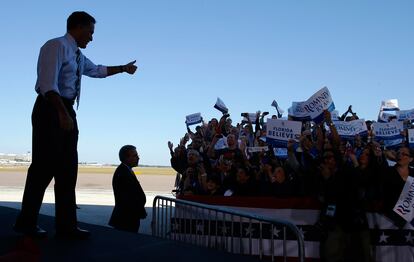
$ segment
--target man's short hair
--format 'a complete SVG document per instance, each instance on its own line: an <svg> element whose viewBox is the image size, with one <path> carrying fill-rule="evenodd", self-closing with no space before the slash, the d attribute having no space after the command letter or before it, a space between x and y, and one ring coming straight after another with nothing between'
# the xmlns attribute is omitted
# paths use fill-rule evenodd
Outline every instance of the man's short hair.
<svg viewBox="0 0 414 262"><path fill-rule="evenodd" d="M87 26L91 24L91 23L95 25L96 21L92 16L87 13L83 11L77 11L75 12L74 12L68 17L67 22L67 31L68 31L75 28L80 25L83 26Z"/></svg>
<svg viewBox="0 0 414 262"><path fill-rule="evenodd" d="M122 147L121 148L119 152L119 160L123 163L126 159L128 155L128 152L132 150L136 150L136 147L132 145L125 145Z"/></svg>

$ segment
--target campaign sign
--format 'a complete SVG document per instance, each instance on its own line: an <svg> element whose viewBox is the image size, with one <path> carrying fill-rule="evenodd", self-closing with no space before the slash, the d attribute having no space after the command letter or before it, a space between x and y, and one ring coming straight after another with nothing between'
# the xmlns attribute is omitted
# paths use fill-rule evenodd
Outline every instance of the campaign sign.
<svg viewBox="0 0 414 262"><path fill-rule="evenodd" d="M377 140L393 140L402 138L404 137L400 134L403 130L403 122L399 121L391 121L393 122L385 123L379 123L377 122L372 124L373 133L374 133L376 141Z"/></svg>
<svg viewBox="0 0 414 262"><path fill-rule="evenodd" d="M408 120L413 120L414 118L414 109L410 109L412 110L404 110L398 111L396 112L397 120L401 121Z"/></svg>
<svg viewBox="0 0 414 262"><path fill-rule="evenodd" d="M399 110L398 101L397 99L390 99L388 100L382 101L381 106L381 110L384 111L394 111Z"/></svg>
<svg viewBox="0 0 414 262"><path fill-rule="evenodd" d="M293 102L291 107L289 111L290 114L294 119L302 121L307 120L312 120L317 123L323 120L323 110L333 111L335 108L331 95L327 87L324 87L318 91L307 100L303 102Z"/></svg>
<svg viewBox="0 0 414 262"><path fill-rule="evenodd" d="M217 98L216 104L214 105L214 109L215 108L220 111L224 114L228 113L228 109L224 103L220 98Z"/></svg>
<svg viewBox="0 0 414 262"><path fill-rule="evenodd" d="M283 115L284 111L284 110L280 108L276 100L273 100L272 104L270 105L273 106L274 106L278 113L278 116L279 118Z"/></svg>
<svg viewBox="0 0 414 262"><path fill-rule="evenodd" d="M220 150L224 149L228 147L227 142L227 141L226 137L223 137L219 139L214 146L215 151L216 150Z"/></svg>
<svg viewBox="0 0 414 262"><path fill-rule="evenodd" d="M398 200L393 210L395 212L403 218L408 222L411 222L414 218L414 178L410 176L408 176L402 191Z"/></svg>
<svg viewBox="0 0 414 262"><path fill-rule="evenodd" d="M348 122L342 121L333 121L334 124L340 137L344 139L351 140L357 135L364 136L366 136L368 133L367 127L365 121L362 119L357 119L359 120L347 121Z"/></svg>
<svg viewBox="0 0 414 262"><path fill-rule="evenodd" d="M409 146L410 148L414 148L414 129L408 129L408 138Z"/></svg>
<svg viewBox="0 0 414 262"><path fill-rule="evenodd" d="M273 148L274 152L274 155L279 158L283 159L287 159L288 157L288 152L287 148Z"/></svg>
<svg viewBox="0 0 414 262"><path fill-rule="evenodd" d="M250 120L251 123L254 124L255 124L255 123L257 119L257 114L255 113L248 113L248 119L245 117L243 117L243 120L247 122Z"/></svg>
<svg viewBox="0 0 414 262"><path fill-rule="evenodd" d="M266 152L270 149L269 148L268 146L263 146L261 147L247 147L247 151L250 153L255 153Z"/></svg>
<svg viewBox="0 0 414 262"><path fill-rule="evenodd" d="M333 110L331 113L331 119L335 121L339 121L339 111L337 110Z"/></svg>
<svg viewBox="0 0 414 262"><path fill-rule="evenodd" d="M306 101L304 108L308 113L312 120L313 120L318 123L322 121L323 119L323 112L324 110L333 111L335 108L331 95L327 87L324 87L317 92L310 98Z"/></svg>
<svg viewBox="0 0 414 262"><path fill-rule="evenodd" d="M294 119L300 121L306 121L311 120L309 115L305 109L304 110L304 106L306 102L292 102L292 106L288 109L288 114Z"/></svg>
<svg viewBox="0 0 414 262"><path fill-rule="evenodd" d="M301 132L302 123L298 121L294 121L275 119L267 119L266 132L267 136L266 137L266 142L276 147L287 147L287 142L291 139L297 140L300 138Z"/></svg>
<svg viewBox="0 0 414 262"><path fill-rule="evenodd" d="M400 145L405 141L401 138L399 139L389 140L385 140L383 141L384 147L388 150L399 150L397 149L402 146Z"/></svg>
<svg viewBox="0 0 414 262"><path fill-rule="evenodd" d="M390 119L395 119L396 114L387 113L383 111L381 111L379 112L378 121L381 122L385 123L390 122Z"/></svg>
<svg viewBox="0 0 414 262"><path fill-rule="evenodd" d="M185 122L187 126L198 124L202 122L202 120L201 113L197 113L189 115L186 116L186 120Z"/></svg>

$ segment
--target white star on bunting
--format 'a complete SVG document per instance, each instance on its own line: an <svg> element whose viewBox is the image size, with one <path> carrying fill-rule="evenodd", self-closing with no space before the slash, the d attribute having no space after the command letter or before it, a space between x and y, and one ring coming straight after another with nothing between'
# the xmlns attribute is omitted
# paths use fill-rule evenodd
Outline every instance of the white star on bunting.
<svg viewBox="0 0 414 262"><path fill-rule="evenodd" d="M254 231L254 230L250 224L249 227L245 228L246 234L246 236L252 236Z"/></svg>
<svg viewBox="0 0 414 262"><path fill-rule="evenodd" d="M224 226L222 227L221 228L222 234L225 235L226 235L228 230L227 231L228 227Z"/></svg>
<svg viewBox="0 0 414 262"><path fill-rule="evenodd" d="M381 242L386 243L387 243L387 238L390 236L385 235L385 232L382 232L382 235L380 237L379 243L383 243Z"/></svg>
<svg viewBox="0 0 414 262"><path fill-rule="evenodd" d="M277 239L279 236L280 230L277 229L277 227L273 227L273 231L272 229L270 230L272 235L276 236Z"/></svg>

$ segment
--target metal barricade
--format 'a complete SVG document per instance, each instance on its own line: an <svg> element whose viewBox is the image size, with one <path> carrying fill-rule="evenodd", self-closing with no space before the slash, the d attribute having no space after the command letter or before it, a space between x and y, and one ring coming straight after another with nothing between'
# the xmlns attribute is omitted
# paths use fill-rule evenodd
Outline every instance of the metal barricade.
<svg viewBox="0 0 414 262"><path fill-rule="evenodd" d="M156 196L153 202L152 225L152 235L157 237L194 244L200 246L222 250L233 253L254 255L258 255L261 261L265 257L270 257L273 262L277 253L282 255L283 261L287 261L287 238L289 233L289 239L296 240L297 245L293 245L297 252L298 261L305 262L305 252L303 236L300 230L293 224L288 221L280 219L272 219L257 215L225 208L172 198L160 196Z"/></svg>

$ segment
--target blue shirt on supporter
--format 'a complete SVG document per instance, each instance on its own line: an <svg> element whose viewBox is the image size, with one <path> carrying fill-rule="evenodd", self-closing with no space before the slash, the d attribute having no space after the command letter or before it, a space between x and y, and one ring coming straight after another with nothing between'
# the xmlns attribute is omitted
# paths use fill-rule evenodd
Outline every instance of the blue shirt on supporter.
<svg viewBox="0 0 414 262"><path fill-rule="evenodd" d="M76 41L68 32L64 36L47 41L41 48L39 55L37 69L38 78L35 87L36 92L41 94L44 96L47 92L52 91L58 93L61 97L73 100L76 96L76 89L75 84L77 80L77 74L78 65L76 61L76 52L78 48ZM96 78L103 78L107 76L107 66L96 65L81 53L80 58L80 69L81 75L85 75Z"/></svg>

